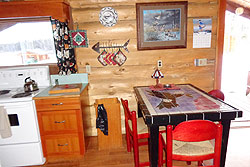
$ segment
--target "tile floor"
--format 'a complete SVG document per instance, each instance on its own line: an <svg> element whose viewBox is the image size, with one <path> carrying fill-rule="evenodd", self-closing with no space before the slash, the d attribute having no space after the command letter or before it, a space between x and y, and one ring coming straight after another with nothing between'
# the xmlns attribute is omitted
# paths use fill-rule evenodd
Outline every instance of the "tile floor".
<svg viewBox="0 0 250 167"><path fill-rule="evenodd" d="M225 97L225 101L237 108L243 111L243 117L239 118L234 121L232 121L231 126L229 137L227 155L225 167L250 167L250 98L249 98L245 96L243 97L236 94L230 93L232 94L226 94Z"/></svg>

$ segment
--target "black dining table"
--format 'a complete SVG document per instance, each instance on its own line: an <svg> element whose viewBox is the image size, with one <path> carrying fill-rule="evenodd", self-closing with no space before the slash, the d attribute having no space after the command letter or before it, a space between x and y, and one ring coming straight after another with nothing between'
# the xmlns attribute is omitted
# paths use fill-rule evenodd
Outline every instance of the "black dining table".
<svg viewBox="0 0 250 167"><path fill-rule="evenodd" d="M149 146L149 160L152 167L158 167L158 158L159 126L176 125L184 121L193 120L201 120L220 121L223 126L223 131L221 153L221 162L220 167L224 167L225 163L227 148L231 120L235 120L233 119L241 117L243 112L219 99L208 94L204 91L197 87L191 84L175 84L165 86L158 89L151 86L138 86L134 87L135 95L137 101L138 107L138 116L143 116L145 123L148 126L149 136L150 134L148 148Z"/></svg>

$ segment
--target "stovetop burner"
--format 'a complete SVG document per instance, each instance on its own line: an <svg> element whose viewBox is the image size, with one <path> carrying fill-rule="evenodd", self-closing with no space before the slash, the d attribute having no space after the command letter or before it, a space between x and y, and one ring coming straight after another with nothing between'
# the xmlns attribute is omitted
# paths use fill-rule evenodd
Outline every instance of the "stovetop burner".
<svg viewBox="0 0 250 167"><path fill-rule="evenodd" d="M19 93L12 96L12 98L17 98L30 96L32 94L29 92L25 92L23 93Z"/></svg>
<svg viewBox="0 0 250 167"><path fill-rule="evenodd" d="M0 90L0 95L2 95L6 94L10 92L10 90Z"/></svg>

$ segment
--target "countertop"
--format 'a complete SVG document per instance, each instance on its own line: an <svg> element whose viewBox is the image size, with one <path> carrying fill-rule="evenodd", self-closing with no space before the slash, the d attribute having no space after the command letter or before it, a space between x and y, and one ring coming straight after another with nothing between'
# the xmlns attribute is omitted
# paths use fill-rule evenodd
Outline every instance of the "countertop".
<svg viewBox="0 0 250 167"><path fill-rule="evenodd" d="M87 89L88 83L82 83L82 86L80 92L73 92L63 93L53 94L49 94L49 90L54 87L52 86L47 87L45 90L44 90L32 98L35 100L42 99L57 98L64 97L62 98L71 97L80 97L81 93L86 89Z"/></svg>

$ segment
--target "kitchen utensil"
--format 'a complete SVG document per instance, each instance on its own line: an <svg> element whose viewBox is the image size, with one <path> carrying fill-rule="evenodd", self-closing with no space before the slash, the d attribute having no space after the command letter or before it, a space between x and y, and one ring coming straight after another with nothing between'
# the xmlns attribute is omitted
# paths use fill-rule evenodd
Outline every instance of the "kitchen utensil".
<svg viewBox="0 0 250 167"><path fill-rule="evenodd" d="M25 80L24 89L25 92L30 92L38 90L38 86L36 82L29 77L28 76Z"/></svg>

